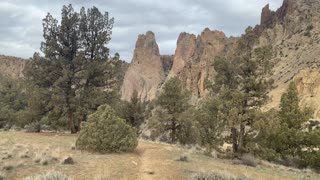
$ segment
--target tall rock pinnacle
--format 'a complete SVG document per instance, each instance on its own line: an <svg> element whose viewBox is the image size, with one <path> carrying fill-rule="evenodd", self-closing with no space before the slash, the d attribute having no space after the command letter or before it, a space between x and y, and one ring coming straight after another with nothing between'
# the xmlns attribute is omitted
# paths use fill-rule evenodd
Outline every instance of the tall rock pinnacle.
<svg viewBox="0 0 320 180"><path fill-rule="evenodd" d="M121 91L122 95L122 99L129 101L134 91L137 91L139 96L142 101L150 100L154 98L156 95L157 90L165 78L158 46L156 42L154 32L149 31L144 35L139 35L138 40L137 40L132 61L125 75Z"/></svg>

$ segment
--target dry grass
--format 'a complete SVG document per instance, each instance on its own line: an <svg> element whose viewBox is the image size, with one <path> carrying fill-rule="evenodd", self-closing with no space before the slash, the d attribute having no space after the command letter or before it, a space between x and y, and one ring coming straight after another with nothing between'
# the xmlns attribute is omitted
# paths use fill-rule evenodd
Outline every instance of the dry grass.
<svg viewBox="0 0 320 180"><path fill-rule="evenodd" d="M192 159L187 163L175 160L181 155L188 152L188 151L172 145L158 144L143 141L139 141L139 145L135 152L131 153L115 154L107 154L103 155L84 152L77 150L71 150L76 139L76 135L43 133L39 134L16 132L0 132L0 171L5 166L12 165L13 169L5 172L6 179L17 180L51 171L58 171L76 180L85 180L90 179L105 180L103 179L111 180L128 179L132 180L165 179L187 179L196 172L228 172L236 177L247 177L253 179L271 179L275 180L280 179L298 179L306 177L309 179L320 179L319 175L312 172L306 172L298 170L293 171L279 168L280 166L274 165L270 166L263 163L257 167L251 167L243 165L234 165L231 160L223 160L210 158L200 153L188 153L188 159ZM65 165L61 163L68 156L72 157L75 162L73 165ZM19 155L27 153L31 158L21 158ZM12 154L12 158L1 160L8 154ZM48 161L47 166L41 163L44 159Z"/></svg>
<svg viewBox="0 0 320 180"><path fill-rule="evenodd" d="M57 171L51 171L47 172L48 173L32 176L30 176L23 179L25 180L71 180L73 179L69 177L62 173L63 172Z"/></svg>
<svg viewBox="0 0 320 180"><path fill-rule="evenodd" d="M199 172L192 175L191 178L193 180L239 180L241 179L227 172L223 171L212 171L210 172Z"/></svg>

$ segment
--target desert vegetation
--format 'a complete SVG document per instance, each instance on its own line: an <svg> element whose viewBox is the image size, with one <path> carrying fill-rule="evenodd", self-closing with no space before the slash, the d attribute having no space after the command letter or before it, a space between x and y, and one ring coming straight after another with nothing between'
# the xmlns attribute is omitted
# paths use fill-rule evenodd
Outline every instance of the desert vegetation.
<svg viewBox="0 0 320 180"><path fill-rule="evenodd" d="M87 179L188 179L197 180L224 179L228 180L247 179L319 179L320 163L320 128L311 125L315 113L312 108L302 106L295 80L289 78L290 83L281 97L280 104L277 108L269 109L264 108L270 99L269 93L274 87L273 70L276 63L274 59L277 54L272 44L260 44L259 29L250 27L232 44L232 51L210 57L209 76L198 82L197 87L204 83L205 89L194 93L193 82L173 74L167 69L172 66L169 55L165 64L166 76L154 95L154 99L148 99L146 89L133 89L130 100L125 100L119 93L124 76L124 65L118 52L111 58L107 44L111 39L114 21L107 12L103 13L96 7L86 9L82 7L78 13L71 5L63 6L61 13L61 20L56 19L49 12L43 20L43 41L41 45L41 53L36 53L26 64L23 78L16 80L0 75L0 179L50 180ZM309 25L305 36L309 37L316 27ZM146 41L147 36L154 38L152 31L145 36L140 36L141 43ZM150 41L151 47L157 49L156 44ZM270 26L275 24L274 18ZM197 78L201 80L201 72ZM138 81L145 85L146 81Z"/></svg>

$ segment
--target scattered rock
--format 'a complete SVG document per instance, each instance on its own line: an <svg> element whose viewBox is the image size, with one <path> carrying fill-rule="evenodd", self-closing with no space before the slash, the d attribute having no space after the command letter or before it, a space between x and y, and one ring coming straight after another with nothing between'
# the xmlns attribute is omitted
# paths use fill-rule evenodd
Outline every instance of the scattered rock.
<svg viewBox="0 0 320 180"><path fill-rule="evenodd" d="M155 174L155 172L153 171L148 170L143 172L144 173L151 175Z"/></svg>
<svg viewBox="0 0 320 180"><path fill-rule="evenodd" d="M18 156L21 158L30 158L31 155L30 155L29 151L26 151L22 153Z"/></svg>
<svg viewBox="0 0 320 180"><path fill-rule="evenodd" d="M130 161L136 166L139 164L137 162L133 161Z"/></svg>
<svg viewBox="0 0 320 180"><path fill-rule="evenodd" d="M74 164L73 158L69 156L70 157L66 157L63 161L62 164L68 164L69 165Z"/></svg>
<svg viewBox="0 0 320 180"><path fill-rule="evenodd" d="M14 166L9 164L5 165L4 165L2 169L5 171L10 171L14 169Z"/></svg>
<svg viewBox="0 0 320 180"><path fill-rule="evenodd" d="M10 154L5 154L4 158L3 156L2 159L2 160L11 159L13 156Z"/></svg>

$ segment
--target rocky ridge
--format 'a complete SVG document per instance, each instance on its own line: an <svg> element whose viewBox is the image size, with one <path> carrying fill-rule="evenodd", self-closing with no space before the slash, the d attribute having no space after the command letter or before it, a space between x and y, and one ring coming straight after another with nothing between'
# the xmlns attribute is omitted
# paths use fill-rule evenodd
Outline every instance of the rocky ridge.
<svg viewBox="0 0 320 180"><path fill-rule="evenodd" d="M316 0L284 0L282 5L277 11L271 11L268 4L262 9L261 18L261 22L254 29L259 38L256 47L272 45L273 49L274 55L272 60L275 64L272 77L275 81L274 88L270 93L270 101L263 109L277 108L279 104L281 96L284 92L291 81L297 81L298 88L301 95L301 105L305 106L318 107L316 94L320 93L320 84L317 79L320 78L320 39L320 1ZM198 36L184 32L180 34L178 39L172 66L167 77L162 73L164 72L157 46L156 47L156 53L150 54L144 54L143 58L137 57L136 53L142 49L136 48L131 69L127 74L135 83L124 84L122 89L135 89L139 91L141 98L150 100L155 97L157 90L168 79L173 76L177 76L190 91L197 97L202 97L205 93L204 83L206 79L211 79L214 75L212 62L216 56L224 56L230 54L235 50L236 44L238 38L226 37L223 32L217 31L212 31L207 28ZM150 84L146 81L132 78L139 77L144 80L148 73L156 80ZM123 98L128 100L132 91L123 90ZM151 59L157 59L152 62L157 64L148 68L147 62ZM141 59L141 64L146 64L139 68L137 64L137 59ZM320 117L320 108L316 108L316 117ZM307 79L313 79L311 82Z"/></svg>
<svg viewBox="0 0 320 180"><path fill-rule="evenodd" d="M25 67L26 63L26 60L20 58L9 56L0 55L0 75L10 77L8 78L17 79L21 78L25 75L23 75L23 71Z"/></svg>
<svg viewBox="0 0 320 180"><path fill-rule="evenodd" d="M296 80L301 99L301 106L309 106L315 109L315 116L320 118L320 109L316 102L317 96L313 95L319 93L320 84L316 82L319 77L317 72L320 68L320 1L314 0L284 0L283 4L277 11L273 12L269 10L268 5L262 10L261 24L255 28L260 30L258 46L272 45L274 54L274 58L272 60L275 64L272 77L275 81L275 87L270 93L271 100L266 107L266 109L277 108L280 102L281 96L285 91L291 81Z"/></svg>

